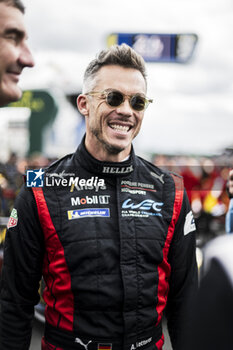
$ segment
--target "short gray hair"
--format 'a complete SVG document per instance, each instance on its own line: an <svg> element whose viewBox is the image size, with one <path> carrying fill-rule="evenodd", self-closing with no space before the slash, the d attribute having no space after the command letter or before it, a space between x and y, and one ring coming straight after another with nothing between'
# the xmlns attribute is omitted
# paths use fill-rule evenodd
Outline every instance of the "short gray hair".
<svg viewBox="0 0 233 350"><path fill-rule="evenodd" d="M140 71L147 85L146 73L145 62L141 55L140 55L134 50L129 46L125 44L120 45L114 45L107 49L103 50L98 54L96 58L89 63L84 74L83 89L83 93L87 93L94 88L96 73L104 66L113 65L117 65L126 68L132 68Z"/></svg>

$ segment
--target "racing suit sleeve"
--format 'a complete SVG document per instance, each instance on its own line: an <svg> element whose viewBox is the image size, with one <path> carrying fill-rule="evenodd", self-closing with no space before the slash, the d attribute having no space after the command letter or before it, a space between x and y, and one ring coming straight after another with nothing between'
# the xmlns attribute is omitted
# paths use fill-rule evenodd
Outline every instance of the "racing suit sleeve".
<svg viewBox="0 0 233 350"><path fill-rule="evenodd" d="M41 278L42 272L44 245L43 234L40 225L35 201L31 190L23 187L15 203L13 221L9 221L4 248L4 259L2 272L0 300L0 350L25 350L29 349L31 337L33 316L34 316L34 306L39 302L39 282Z"/></svg>
<svg viewBox="0 0 233 350"><path fill-rule="evenodd" d="M169 262L171 266L171 272L167 305L165 312L167 320L168 329L172 345L174 350L184 349L184 345L189 331L189 327L191 320L192 313L191 309L193 300L196 296L198 285L196 255L195 225L188 198L185 190L181 211L176 226L168 257Z"/></svg>

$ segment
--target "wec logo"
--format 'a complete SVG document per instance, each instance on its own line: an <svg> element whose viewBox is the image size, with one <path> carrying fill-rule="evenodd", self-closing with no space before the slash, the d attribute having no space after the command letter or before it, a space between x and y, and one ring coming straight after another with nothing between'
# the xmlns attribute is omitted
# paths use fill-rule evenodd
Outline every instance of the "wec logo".
<svg viewBox="0 0 233 350"><path fill-rule="evenodd" d="M148 199L144 200L138 204L136 204L130 199L128 199L124 201L122 205L122 209L134 209L150 211L151 209L157 212L160 212L164 203L160 202L156 202L152 200Z"/></svg>

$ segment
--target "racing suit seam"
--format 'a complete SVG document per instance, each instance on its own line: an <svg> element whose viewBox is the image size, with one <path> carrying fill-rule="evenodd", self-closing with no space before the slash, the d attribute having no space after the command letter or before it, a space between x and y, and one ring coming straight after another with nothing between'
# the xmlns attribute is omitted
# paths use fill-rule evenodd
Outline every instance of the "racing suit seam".
<svg viewBox="0 0 233 350"><path fill-rule="evenodd" d="M61 236L59 236L59 232L62 232L63 230L62 212L61 207L61 203L58 195L56 189L54 189L54 193L56 197L58 205L57 211L59 219L59 221L58 226L60 230L57 230L57 238L62 246L63 246L62 242L61 241ZM59 312L59 316L57 322L57 328L59 328L62 317L62 316ZM56 309L57 298L55 297L54 297L55 298L53 307L54 311L58 311ZM53 278L52 289L55 281ZM66 259L65 259L66 263L67 265L67 263ZM65 254L64 257L65 258ZM51 219L52 221L52 218Z"/></svg>
<svg viewBox="0 0 233 350"><path fill-rule="evenodd" d="M100 266L100 252L99 247L100 249L100 243L98 238L96 236L96 243L98 255L97 262L97 271L95 271L95 273L97 284L97 291L98 305L100 305L100 272L99 274ZM97 234L98 236L98 233Z"/></svg>
<svg viewBox="0 0 233 350"><path fill-rule="evenodd" d="M48 253L48 251L46 251L47 260L48 264L47 266L48 270L48 277L49 275L52 280L52 283L50 288L49 288L51 295L54 299L53 308L55 311L56 299L56 298L54 294L53 293L53 287L55 279L53 275L50 270L50 261Z"/></svg>
<svg viewBox="0 0 233 350"><path fill-rule="evenodd" d="M136 337L136 341L138 341L138 334L140 333L139 322L139 278L138 267L139 263L138 256L138 246L137 241L138 243L137 234L137 233L135 225L135 219L134 222L134 228L136 244L136 267L137 285L137 300L136 317L137 321L136 326L137 324L136 335L137 333Z"/></svg>

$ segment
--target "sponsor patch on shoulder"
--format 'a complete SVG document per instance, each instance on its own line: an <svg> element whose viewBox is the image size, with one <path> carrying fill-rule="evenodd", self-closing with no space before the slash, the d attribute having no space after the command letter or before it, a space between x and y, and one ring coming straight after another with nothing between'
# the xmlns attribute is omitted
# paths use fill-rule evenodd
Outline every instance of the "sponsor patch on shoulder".
<svg viewBox="0 0 233 350"><path fill-rule="evenodd" d="M13 227L17 226L18 220L17 209L13 208L10 216L9 219L7 226L8 229L12 227Z"/></svg>
<svg viewBox="0 0 233 350"><path fill-rule="evenodd" d="M186 216L184 227L184 235L186 235L190 233L191 232L196 230L196 227L192 211L190 211Z"/></svg>

